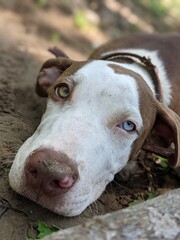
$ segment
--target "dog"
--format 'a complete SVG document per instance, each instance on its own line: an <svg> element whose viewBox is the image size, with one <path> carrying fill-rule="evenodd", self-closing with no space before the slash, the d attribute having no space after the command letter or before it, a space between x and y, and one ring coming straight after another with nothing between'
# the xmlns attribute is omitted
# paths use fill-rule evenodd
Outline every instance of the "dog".
<svg viewBox="0 0 180 240"><path fill-rule="evenodd" d="M97 48L86 61L73 61L64 53L57 49L50 50L55 54L56 58L49 59L43 65L38 76L36 88L38 94L43 97L47 97L47 107L40 124L34 134L26 140L19 150L12 165L9 175L10 186L17 192L60 215L67 216L76 216L83 212L88 206L99 198L109 182L113 180L114 176L126 166L128 162L134 160L142 149L168 157L170 166L177 169L180 165L180 156L179 152L180 138L180 110L179 103L180 81L180 35L157 35L135 34L111 41ZM153 139L152 145L147 145L147 139Z"/></svg>

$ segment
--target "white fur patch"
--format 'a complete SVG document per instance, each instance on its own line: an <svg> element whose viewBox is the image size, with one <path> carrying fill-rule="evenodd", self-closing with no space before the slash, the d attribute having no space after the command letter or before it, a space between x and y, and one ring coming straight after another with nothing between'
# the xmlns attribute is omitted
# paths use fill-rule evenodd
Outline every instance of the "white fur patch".
<svg viewBox="0 0 180 240"><path fill-rule="evenodd" d="M171 85L169 79L167 78L167 74L163 63L159 55L158 54L158 50L156 51L151 51L144 49L136 49L132 48L134 49L122 49L111 51L106 52L102 54L102 58L103 57L109 54L124 52L137 54L143 57L144 56L151 59L152 64L156 66L161 84L163 99L163 103L169 106L171 102L172 96L171 91L172 93ZM146 81L155 96L155 91L151 77L147 71L143 68L141 68L140 69L139 64L131 64L121 63L122 66L136 72L142 76L145 81Z"/></svg>

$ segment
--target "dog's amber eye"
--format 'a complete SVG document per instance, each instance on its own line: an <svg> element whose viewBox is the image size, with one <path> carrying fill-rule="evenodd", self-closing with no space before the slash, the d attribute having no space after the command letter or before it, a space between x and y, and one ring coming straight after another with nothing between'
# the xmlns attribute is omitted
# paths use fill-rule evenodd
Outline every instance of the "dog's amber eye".
<svg viewBox="0 0 180 240"><path fill-rule="evenodd" d="M66 84L62 84L58 86L57 86L55 90L56 95L60 97L60 98L64 98L64 99L69 97L70 93L70 89L68 85Z"/></svg>

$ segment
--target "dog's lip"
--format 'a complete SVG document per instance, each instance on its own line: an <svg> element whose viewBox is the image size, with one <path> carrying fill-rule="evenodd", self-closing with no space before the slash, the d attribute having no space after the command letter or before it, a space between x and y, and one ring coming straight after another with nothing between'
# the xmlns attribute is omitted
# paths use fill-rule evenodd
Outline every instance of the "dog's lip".
<svg viewBox="0 0 180 240"><path fill-rule="evenodd" d="M85 202L91 199L91 190L89 187L88 191L87 191L83 193L78 193L78 191L77 189L75 193L73 193L72 190L67 191L69 192L64 191L57 195L53 195L44 194L42 191L38 196L38 189L36 192L32 192L31 189L30 189L25 186L24 187L24 191L19 192L19 194L21 194L25 197L30 199L33 201L38 203L39 205L42 202L48 203L49 201L53 201L54 203L59 202L60 202L63 204L71 195L71 199L73 195L73 199L81 199L79 202L78 200L74 203L76 204Z"/></svg>
<svg viewBox="0 0 180 240"><path fill-rule="evenodd" d="M83 199L80 199L78 202L78 198L76 201L68 203L66 200L65 195L63 198L61 195L60 199L58 196L50 196L48 197L44 195L40 196L37 200L36 197L29 194L29 193L24 192L20 194L29 199L35 203L43 207L48 209L53 212L64 216L71 217L76 216L82 213L91 203L90 199L89 194L84 195ZM74 199L76 198L76 194L73 198ZM52 203L53 200L53 205Z"/></svg>

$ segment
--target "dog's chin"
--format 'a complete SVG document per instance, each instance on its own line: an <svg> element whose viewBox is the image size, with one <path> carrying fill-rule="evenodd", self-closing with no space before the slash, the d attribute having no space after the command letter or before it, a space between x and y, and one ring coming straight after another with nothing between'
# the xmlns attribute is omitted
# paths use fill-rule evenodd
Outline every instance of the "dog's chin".
<svg viewBox="0 0 180 240"><path fill-rule="evenodd" d="M27 198L31 200L42 207L47 209L59 215L66 217L74 217L80 215L91 203L89 194L82 196L84 197L72 196L71 197L65 196L63 197L55 196L39 195L39 196L32 194L32 192L25 190L25 191L18 193L20 194Z"/></svg>

